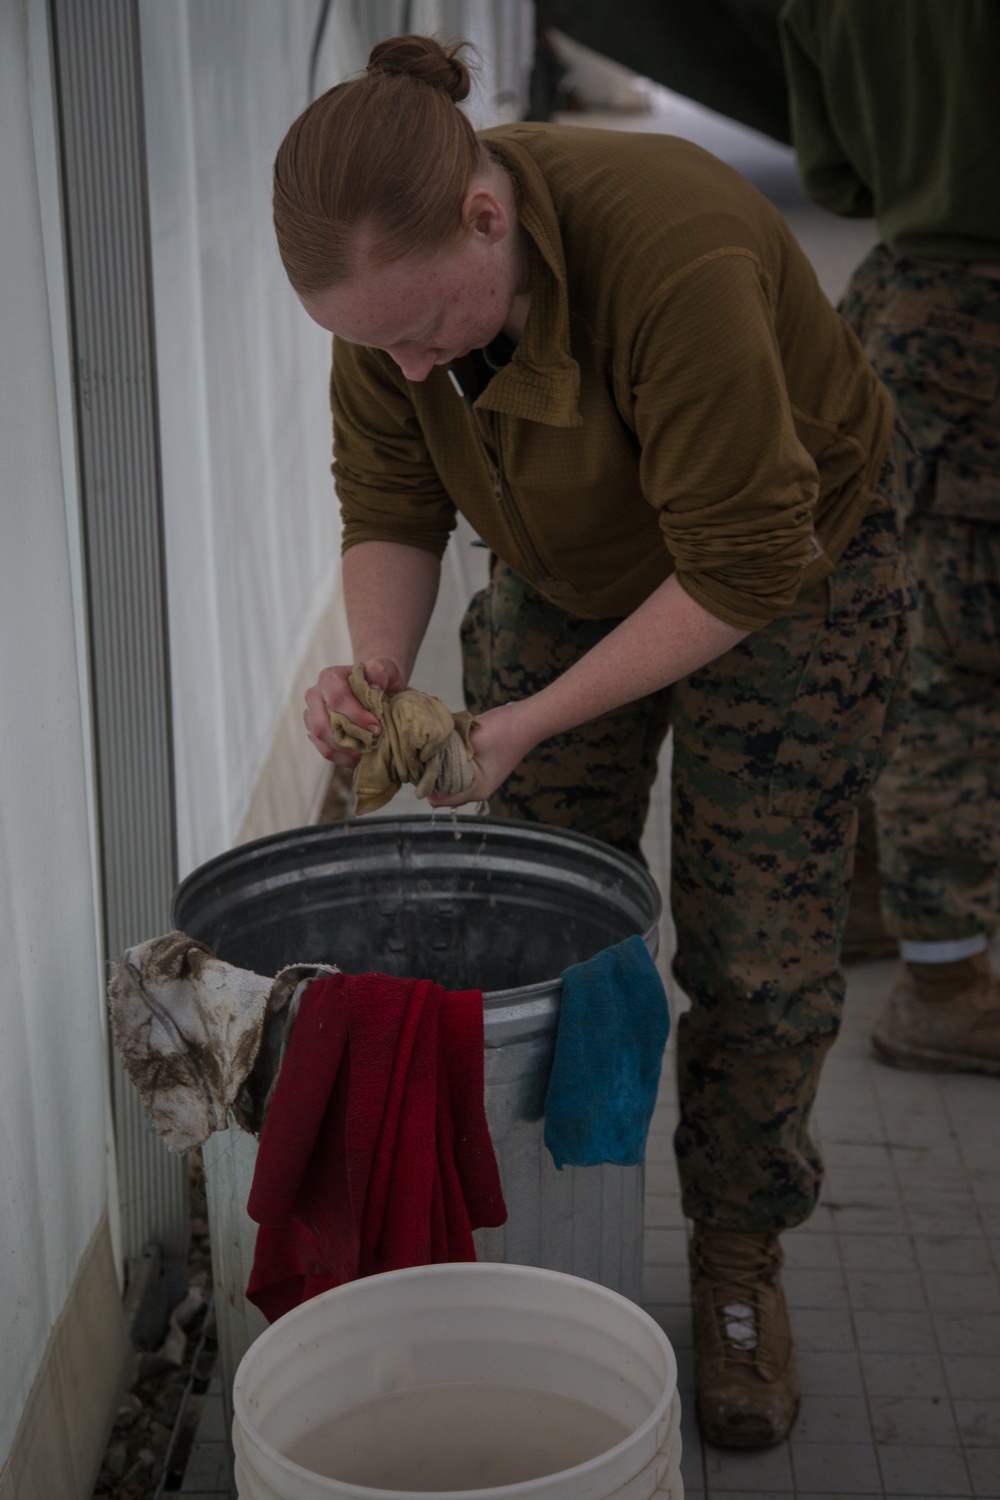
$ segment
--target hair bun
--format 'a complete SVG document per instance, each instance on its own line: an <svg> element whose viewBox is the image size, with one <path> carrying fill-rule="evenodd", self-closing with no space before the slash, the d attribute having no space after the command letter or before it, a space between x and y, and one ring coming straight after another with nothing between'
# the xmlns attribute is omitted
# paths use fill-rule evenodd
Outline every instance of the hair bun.
<svg viewBox="0 0 1000 1500"><path fill-rule="evenodd" d="M379 42L372 48L367 65L368 74L406 75L439 89L448 95L456 104L468 97L471 85L469 70L457 55L465 43L460 42L446 48L432 37L411 34L392 37Z"/></svg>

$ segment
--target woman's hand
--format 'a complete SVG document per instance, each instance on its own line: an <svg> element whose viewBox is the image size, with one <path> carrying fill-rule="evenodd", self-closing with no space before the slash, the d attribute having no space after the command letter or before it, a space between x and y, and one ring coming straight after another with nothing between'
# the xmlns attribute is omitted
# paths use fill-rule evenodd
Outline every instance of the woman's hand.
<svg viewBox="0 0 1000 1500"><path fill-rule="evenodd" d="M303 718L309 738L319 753L330 762L353 769L361 756L336 744L330 727L329 711L342 712L354 723L377 734L382 731L378 719L356 700L347 683L353 668L349 666L335 666L324 669L317 681L305 694L307 706ZM391 694L402 690L405 684L400 668L394 661L383 657L364 662L364 675L369 684Z"/></svg>
<svg viewBox="0 0 1000 1500"><path fill-rule="evenodd" d="M450 808L487 800L533 747L536 742L520 701L489 710L478 717L478 725L472 732L470 743L475 757L476 774L471 786L462 793L448 797L430 796L429 801L434 808Z"/></svg>

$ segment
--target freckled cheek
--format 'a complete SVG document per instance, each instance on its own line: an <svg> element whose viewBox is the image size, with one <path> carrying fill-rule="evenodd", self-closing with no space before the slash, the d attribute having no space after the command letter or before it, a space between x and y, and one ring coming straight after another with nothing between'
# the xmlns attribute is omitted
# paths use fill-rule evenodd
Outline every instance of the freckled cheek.
<svg viewBox="0 0 1000 1500"><path fill-rule="evenodd" d="M486 337L493 337L495 323L501 313L502 303L501 288L494 284L484 289L482 296L471 311L469 322L475 324L478 331Z"/></svg>
<svg viewBox="0 0 1000 1500"><path fill-rule="evenodd" d="M461 318L456 321L454 338L452 342L456 345L473 345L477 343L483 320L483 312L481 308L471 307L465 309Z"/></svg>
<svg viewBox="0 0 1000 1500"><path fill-rule="evenodd" d="M452 348L465 347L478 347L488 338L493 336L495 322L502 303L501 287L496 283L490 283L464 295L460 301L453 304L453 317L442 330L439 341L444 347Z"/></svg>

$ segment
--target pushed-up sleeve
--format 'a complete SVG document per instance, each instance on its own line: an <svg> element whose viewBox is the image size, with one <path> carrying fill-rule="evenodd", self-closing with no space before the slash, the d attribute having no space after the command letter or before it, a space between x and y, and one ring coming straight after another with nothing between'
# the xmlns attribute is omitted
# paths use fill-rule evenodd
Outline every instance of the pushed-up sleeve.
<svg viewBox="0 0 1000 1500"><path fill-rule="evenodd" d="M755 630L789 609L798 594L803 568L813 557L813 515L818 489L816 465L796 435L770 299L754 256L726 250L695 266L663 291L645 317L632 351L632 395L635 429L641 447L640 472L644 497L658 510L661 527L683 589L713 615L741 629Z"/></svg>
<svg viewBox="0 0 1000 1500"><path fill-rule="evenodd" d="M872 217L875 212L873 193L847 155L834 127L828 106L827 89L818 59L818 46L809 33L803 7L785 5L780 22L781 39L789 98L789 112L797 166L804 190L812 200L829 211L844 217Z"/></svg>
<svg viewBox="0 0 1000 1500"><path fill-rule="evenodd" d="M334 457L332 468L342 514L342 552L362 541L392 541L443 555L455 522L455 508L430 457L420 423L402 376L395 379L382 354L335 338L330 390L333 421Z"/></svg>

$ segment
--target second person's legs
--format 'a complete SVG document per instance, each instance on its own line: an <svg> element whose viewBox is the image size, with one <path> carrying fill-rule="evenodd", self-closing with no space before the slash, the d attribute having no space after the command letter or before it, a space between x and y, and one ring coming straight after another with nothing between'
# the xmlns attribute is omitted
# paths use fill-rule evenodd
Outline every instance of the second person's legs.
<svg viewBox="0 0 1000 1500"><path fill-rule="evenodd" d="M1000 268L900 258L881 245L857 268L841 308L891 393L913 449L905 473L906 547L920 590L908 721L900 750L876 791L885 927L899 941L904 968L872 1037L884 1059L905 1066L967 1069L1000 1074L1000 978L991 968L986 945L1000 923L1000 428L996 395L1000 386Z"/></svg>
<svg viewBox="0 0 1000 1500"><path fill-rule="evenodd" d="M989 965L988 942L1000 924L1000 525L929 514L911 519L907 544L921 580L921 603L914 647L909 713L900 748L876 789L886 927L899 940L905 968L872 1035L880 1056L896 1065L1000 1073L1000 980Z"/></svg>

